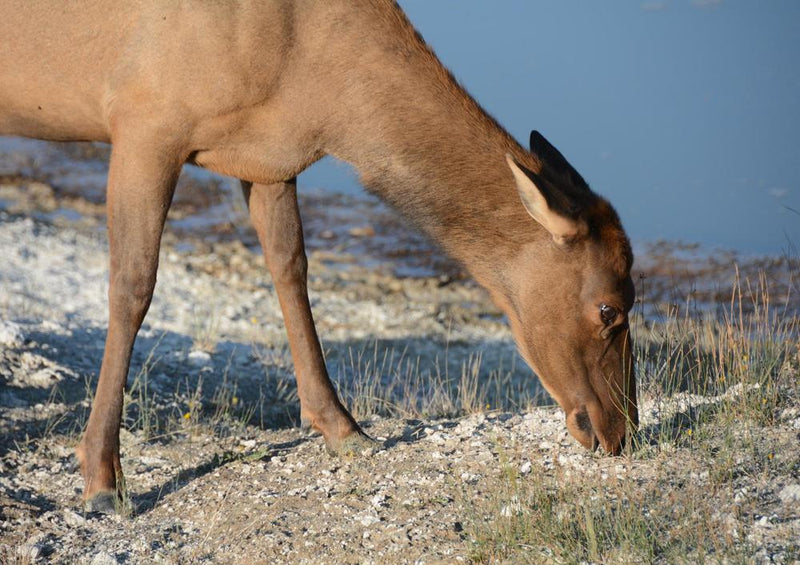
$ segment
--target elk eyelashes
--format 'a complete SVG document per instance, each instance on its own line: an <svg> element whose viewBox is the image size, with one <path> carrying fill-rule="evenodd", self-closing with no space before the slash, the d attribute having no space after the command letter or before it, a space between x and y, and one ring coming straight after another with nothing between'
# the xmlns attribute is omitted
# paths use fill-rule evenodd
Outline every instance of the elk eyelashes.
<svg viewBox="0 0 800 565"><path fill-rule="evenodd" d="M618 315L618 310L614 307L604 303L600 305L600 316L602 321L605 326L610 326L616 319Z"/></svg>

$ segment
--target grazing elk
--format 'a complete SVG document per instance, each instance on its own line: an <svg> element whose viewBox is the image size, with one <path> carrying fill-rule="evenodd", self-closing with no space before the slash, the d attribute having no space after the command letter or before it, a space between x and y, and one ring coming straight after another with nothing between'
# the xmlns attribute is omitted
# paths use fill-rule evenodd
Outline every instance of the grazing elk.
<svg viewBox="0 0 800 565"><path fill-rule="evenodd" d="M464 265L507 315L520 351L565 412L567 429L583 446L619 453L628 430L638 423L627 314L634 300L631 248L615 211L538 132L532 132L529 151L521 147L459 86L392 0L348 0L88 1L0 0L0 133L55 140L96 140L112 143L107 193L110 258L109 325L99 380L88 424L77 451L85 484L84 499L89 509L112 510L122 487L118 439L124 389L135 338L148 308L155 284L162 229L181 166L188 162L241 179L246 200L280 301L295 367L302 419L320 432L332 453L356 452L371 442L339 400L326 371L307 296L307 265L296 195L295 176L326 154L353 164L366 188L393 206Z"/></svg>

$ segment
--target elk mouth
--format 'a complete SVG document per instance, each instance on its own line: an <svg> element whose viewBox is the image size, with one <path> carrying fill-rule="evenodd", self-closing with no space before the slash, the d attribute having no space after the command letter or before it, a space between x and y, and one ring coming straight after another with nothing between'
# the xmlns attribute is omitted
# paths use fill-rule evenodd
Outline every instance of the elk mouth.
<svg viewBox="0 0 800 565"><path fill-rule="evenodd" d="M595 427L590 416L591 410L585 406L581 406L572 412L569 419L572 421L572 425L568 427L573 435L586 448L595 453L601 446L604 451L611 455L618 455L623 451L626 441L626 434L622 433L621 437L615 439L604 436L602 441ZM602 428L603 422L598 420L597 424Z"/></svg>

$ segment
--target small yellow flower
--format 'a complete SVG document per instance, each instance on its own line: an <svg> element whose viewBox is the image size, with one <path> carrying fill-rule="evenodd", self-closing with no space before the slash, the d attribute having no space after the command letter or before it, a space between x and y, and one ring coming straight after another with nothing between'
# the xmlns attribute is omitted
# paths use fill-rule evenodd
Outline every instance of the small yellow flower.
<svg viewBox="0 0 800 565"><path fill-rule="evenodd" d="M485 407L486 410L489 410L490 409L490 405L488 402Z"/></svg>
<svg viewBox="0 0 800 565"><path fill-rule="evenodd" d="M772 460L774 457L774 453L769 453L767 456L768 460Z"/></svg>
<svg viewBox="0 0 800 565"><path fill-rule="evenodd" d="M254 325L258 323L258 320L254 315L250 320L253 325L254 323Z"/></svg>
<svg viewBox="0 0 800 565"><path fill-rule="evenodd" d="M183 417L184 419L189 420L191 418L191 414L192 413L188 412L183 415Z"/></svg>
<svg viewBox="0 0 800 565"><path fill-rule="evenodd" d="M688 436L692 436L692 432L693 433L692 429L688 429L687 428L686 433Z"/></svg>
<svg viewBox="0 0 800 565"><path fill-rule="evenodd" d="M238 404L239 400L239 398L235 396L233 396L231 400L232 404L232 405L236 406Z"/></svg>

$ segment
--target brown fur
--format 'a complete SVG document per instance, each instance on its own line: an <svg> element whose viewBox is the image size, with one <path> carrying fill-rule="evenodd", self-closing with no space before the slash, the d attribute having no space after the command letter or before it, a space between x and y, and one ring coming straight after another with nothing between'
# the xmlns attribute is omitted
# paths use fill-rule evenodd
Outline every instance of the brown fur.
<svg viewBox="0 0 800 565"><path fill-rule="evenodd" d="M567 413L567 427L582 444L618 451L636 411L626 313L630 306L630 247L615 213L541 137L542 151L536 155L522 148L464 91L426 45L397 5L389 0L157 1L56 3L39 0L0 0L5 17L0 20L0 133L60 140L99 140L113 143L108 190L110 254L109 330L95 402L79 451L85 483L84 497L90 502L121 487L118 435L123 391L133 343L152 296L164 219L181 165L188 161L242 179L251 212L281 302L295 364L303 419L322 432L330 449L341 452L359 444L360 429L340 403L328 378L307 298L305 257L294 183L297 174L327 153L353 164L366 187L397 208L469 269L508 315L520 350ZM544 181L553 207L541 204L534 221L520 201L520 194L541 203ZM599 304L613 304L622 313L609 328L601 325ZM504 155L510 154L518 170L513 176Z"/></svg>

